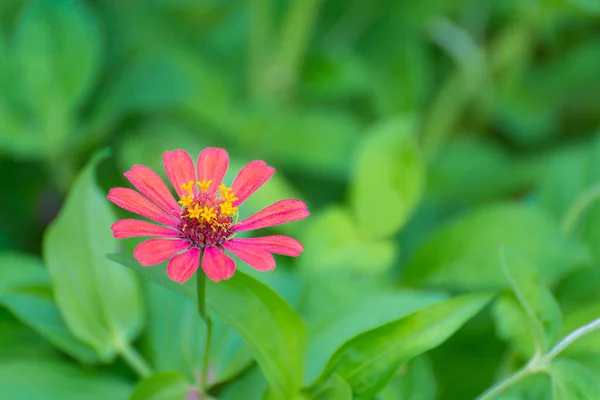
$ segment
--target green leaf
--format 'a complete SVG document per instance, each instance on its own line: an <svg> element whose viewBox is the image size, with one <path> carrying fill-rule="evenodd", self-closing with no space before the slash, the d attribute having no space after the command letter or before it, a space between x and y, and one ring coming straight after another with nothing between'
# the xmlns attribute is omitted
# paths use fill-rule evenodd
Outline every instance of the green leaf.
<svg viewBox="0 0 600 400"><path fill-rule="evenodd" d="M325 314L321 319L323 323L316 321L310 325L305 382L314 380L327 363L329 357L343 344L358 334L405 316L430 305L444 300L448 297L440 293L408 291L396 291L389 293L379 293L372 295L362 294L357 302L347 301L345 307L341 309L334 309L332 313Z"/></svg>
<svg viewBox="0 0 600 400"><path fill-rule="evenodd" d="M15 253L5 253L0 255L0 304L10 311L13 315L49 341L55 346L83 362L88 363L98 362L98 358L93 349L80 341L69 331L53 299L50 287L50 278L39 260L31 256Z"/></svg>
<svg viewBox="0 0 600 400"><path fill-rule="evenodd" d="M424 356L419 356L408 363L398 371L396 375L378 396L378 400L432 400L436 399L436 383L433 368L428 359Z"/></svg>
<svg viewBox="0 0 600 400"><path fill-rule="evenodd" d="M363 237L376 238L384 238L397 232L403 227L421 198L425 181L425 167L414 135L416 127L412 119L400 119L388 122L373 129L359 146L360 152L355 164L354 177L351 188L351 202Z"/></svg>
<svg viewBox="0 0 600 400"><path fill-rule="evenodd" d="M83 2L75 0L54 1L50 0L33 0L26 5L17 24L14 45L16 62L19 66L19 75L22 79L27 101L38 115L40 125L38 129L42 131L44 136L38 140L52 146L45 151L57 150L69 132L71 113L81 106L94 83L98 71L101 42L98 26L95 17Z"/></svg>
<svg viewBox="0 0 600 400"><path fill-rule="evenodd" d="M317 275L335 271L349 271L363 273L376 274L389 269L398 255L398 250L394 242L387 239L367 238L361 237L362 233L351 213L343 207L333 206L312 217L305 223L309 225L302 234L302 242L305 246L306 252L300 260L303 271Z"/></svg>
<svg viewBox="0 0 600 400"><path fill-rule="evenodd" d="M540 279L544 284L551 285L575 269L589 262L590 255L587 249L575 239L562 233L555 224L542 211L516 204L503 204L482 208L465 215L436 233L422 245L406 268L404 278L406 284L448 288L465 291L494 290L507 287L507 282L495 256L500 244L521 256L535 266Z"/></svg>
<svg viewBox="0 0 600 400"><path fill-rule="evenodd" d="M465 323L481 310L492 298L488 295L477 294L460 297L433 305L402 318L361 334L346 342L330 359L317 383L322 383L336 372L349 383L355 396L369 398L379 392L386 384L400 366L414 357L440 345Z"/></svg>
<svg viewBox="0 0 600 400"><path fill-rule="evenodd" d="M349 384L341 377L337 374L333 374L322 386L312 392L308 397L312 400L352 400L352 390Z"/></svg>
<svg viewBox="0 0 600 400"><path fill-rule="evenodd" d="M551 367L551 374L554 384L555 400L595 400L600 398L600 382L594 374L582 365L574 361L565 359L557 359L552 362Z"/></svg>
<svg viewBox="0 0 600 400"><path fill-rule="evenodd" d="M137 385L130 398L132 400L182 400L186 399L190 391L197 391L181 374L174 372L163 372L151 376L142 381Z"/></svg>
<svg viewBox="0 0 600 400"><path fill-rule="evenodd" d="M110 227L115 220L105 196L95 184L94 171L101 157L95 157L78 177L72 188L60 213L47 230L43 242L44 260L52 280L55 299L69 329L76 337L92 346L104 361L112 360L118 350L137 336L143 325L143 312L141 296L137 279L131 272L118 267L105 258L105 254L117 250L117 243L112 234Z"/></svg>
<svg viewBox="0 0 600 400"><path fill-rule="evenodd" d="M127 399L131 391L131 387L129 383L118 378L93 370L80 368L65 362L57 360L35 358L0 362L0 392L5 399L44 399L53 400L76 399L96 400L117 399Z"/></svg>
<svg viewBox="0 0 600 400"><path fill-rule="evenodd" d="M536 352L539 356L545 352L560 339L562 318L560 307L549 289L544 284L540 283L534 267L525 260L512 253L501 250L501 258L502 268L506 270L507 278L513 290L511 294L506 293L496 301L493 310L498 333L501 338L511 342L518 352L526 358L533 357Z"/></svg>
<svg viewBox="0 0 600 400"><path fill-rule="evenodd" d="M207 300L208 310L221 318L235 329L248 347L270 385L270 392L274 398L293 398L302 384L303 365L306 343L306 329L301 319L295 312L278 294L268 287L240 271L237 271L231 279L218 283L208 281ZM109 254L110 259L134 270L171 290L178 292L195 301L196 291L193 279L182 285L171 281L167 276L165 263L154 267L141 267L138 262L129 255L117 254Z"/></svg>

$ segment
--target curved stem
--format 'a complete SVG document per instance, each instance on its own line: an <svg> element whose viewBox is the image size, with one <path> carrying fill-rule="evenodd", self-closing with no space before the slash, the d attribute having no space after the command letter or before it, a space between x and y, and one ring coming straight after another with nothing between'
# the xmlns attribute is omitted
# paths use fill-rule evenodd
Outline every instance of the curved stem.
<svg viewBox="0 0 600 400"><path fill-rule="evenodd" d="M575 341L582 337L599 329L600 329L600 318L599 318L579 328L572 332L568 335L560 342L551 349L544 357L545 362L550 362L563 351L571 344Z"/></svg>
<svg viewBox="0 0 600 400"><path fill-rule="evenodd" d="M600 183L591 187L575 200L568 210L563 219L562 227L564 232L568 233L572 231L576 225L579 219L588 208L596 201L600 200Z"/></svg>
<svg viewBox="0 0 600 400"><path fill-rule="evenodd" d="M494 399L508 388L524 378L530 375L537 373L538 371L531 368L527 365L515 373L504 380L491 387L485 392L476 399L478 400L490 400Z"/></svg>
<svg viewBox="0 0 600 400"><path fill-rule="evenodd" d="M138 353L136 349L129 344L124 344L120 349L120 354L125 362L142 378L146 378L152 374L152 371L145 359Z"/></svg>

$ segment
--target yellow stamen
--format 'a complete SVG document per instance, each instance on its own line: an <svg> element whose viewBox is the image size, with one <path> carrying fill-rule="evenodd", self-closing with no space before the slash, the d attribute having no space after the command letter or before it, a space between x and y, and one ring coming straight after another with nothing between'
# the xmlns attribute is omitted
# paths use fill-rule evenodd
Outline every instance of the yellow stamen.
<svg viewBox="0 0 600 400"><path fill-rule="evenodd" d="M190 218L199 219L201 215L202 211L202 210L197 203L192 210L192 208L190 208L188 210L188 215Z"/></svg>
<svg viewBox="0 0 600 400"><path fill-rule="evenodd" d="M224 215L229 216L236 213L238 207L233 207L231 203L232 202L225 202L219 205L219 206L221 210L221 215Z"/></svg>
<svg viewBox="0 0 600 400"><path fill-rule="evenodd" d="M212 180L204 180L197 182L202 191L206 192L212 183Z"/></svg>
<svg viewBox="0 0 600 400"><path fill-rule="evenodd" d="M189 207L193 201L193 197L191 195L185 196L187 195L184 195L178 203L185 207Z"/></svg>
<svg viewBox="0 0 600 400"><path fill-rule="evenodd" d="M185 190L190 194L192 194L193 193L194 183L195 185L194 181L190 181L186 184L182 184L181 187L181 188Z"/></svg>
<svg viewBox="0 0 600 400"><path fill-rule="evenodd" d="M200 217L204 219L207 223L210 223L213 218L216 218L216 214L214 212L214 208L212 207L209 208L205 206L203 209L203 210L200 215Z"/></svg>
<svg viewBox="0 0 600 400"><path fill-rule="evenodd" d="M221 196L226 202L230 202L231 203L234 201L238 200L238 199L234 194L232 191L232 188L227 188L224 184L220 184L219 188L221 192Z"/></svg>

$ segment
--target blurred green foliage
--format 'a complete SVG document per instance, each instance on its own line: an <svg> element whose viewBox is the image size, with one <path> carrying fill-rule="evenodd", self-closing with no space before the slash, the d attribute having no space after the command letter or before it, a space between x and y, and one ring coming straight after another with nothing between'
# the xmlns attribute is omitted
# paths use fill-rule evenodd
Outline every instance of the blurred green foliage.
<svg viewBox="0 0 600 400"><path fill-rule="evenodd" d="M104 200L109 187L126 185L121 173L138 162L164 175L161 153L181 147L194 156L206 146L226 147L232 158L226 182L249 160L263 159L278 169L276 175L244 205L241 218L285 197L305 200L312 214L306 221L269 229L302 240L307 251L298 259L277 258L278 270L263 275L242 264L231 282L209 286L208 310L215 315L208 393L218 399L313 399L448 400L473 398L526 363L530 357L549 351L566 334L600 316L600 3L595 0L350 0L95 0L3 0L0 4L0 236L0 399L176 399L198 395L206 329L196 312L194 288L165 282L164 267L142 268L124 255L105 257L109 253L130 253L139 240L114 241L108 226L127 213ZM600 395L600 334L591 334L571 345L541 374L524 379L507 392L511 399L598 399Z"/></svg>

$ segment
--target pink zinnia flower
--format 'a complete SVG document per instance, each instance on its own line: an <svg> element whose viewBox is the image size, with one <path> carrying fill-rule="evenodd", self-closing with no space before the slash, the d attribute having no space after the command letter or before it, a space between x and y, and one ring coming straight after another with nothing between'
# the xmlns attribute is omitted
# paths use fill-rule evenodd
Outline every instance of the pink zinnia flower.
<svg viewBox="0 0 600 400"><path fill-rule="evenodd" d="M201 257L203 271L214 281L231 278L235 270L235 261L223 252L229 251L260 272L275 269L275 261L272 253L297 257L303 250L301 243L290 237L277 235L254 238L233 238L235 233L263 228L303 219L309 215L306 205L301 201L294 199L280 200L240 222L234 222L237 218L238 207L273 175L274 169L262 161L253 161L242 168L229 189L222 182L228 167L229 159L226 150L217 148L207 148L200 153L195 168L193 161L187 152L180 150L164 153L163 158L166 173L180 199L176 200L160 176L146 166L136 164L124 174L138 191L127 188L114 188L109 191L108 199L119 207L157 222L161 225L134 219L118 220L112 227L115 238L125 238L145 236L154 237L140 243L134 250L134 256L142 266L152 266L170 259L167 268L168 275L172 280L183 283L189 279L199 267Z"/></svg>

